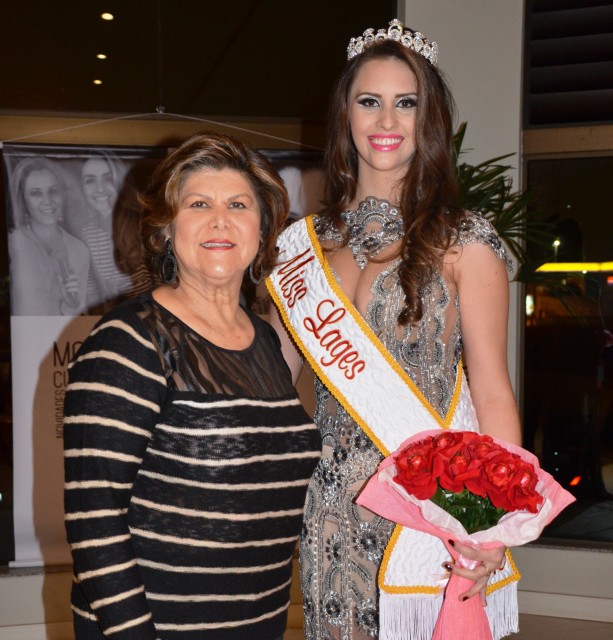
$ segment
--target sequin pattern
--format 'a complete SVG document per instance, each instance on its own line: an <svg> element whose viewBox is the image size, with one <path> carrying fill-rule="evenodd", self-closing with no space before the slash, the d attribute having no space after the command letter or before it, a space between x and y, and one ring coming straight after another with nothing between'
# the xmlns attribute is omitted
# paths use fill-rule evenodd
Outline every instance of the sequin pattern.
<svg viewBox="0 0 613 640"><path fill-rule="evenodd" d="M317 401L314 418L323 439L323 455L314 473L307 493L304 524L300 542L301 568L306 640L366 640L378 637L377 571L394 525L354 504L353 498L366 481L375 471L382 457L377 448L320 381L315 380ZM454 285L439 273L423 291L424 318L414 327L397 327L397 314L405 301L397 275L398 262L394 262L377 276L371 288L372 297L366 313L367 322L436 410L443 415L447 412L452 398L454 382L462 351L458 295ZM486 245L510 267L510 260L492 225L479 214L467 213L459 229L457 245L479 242Z"/></svg>

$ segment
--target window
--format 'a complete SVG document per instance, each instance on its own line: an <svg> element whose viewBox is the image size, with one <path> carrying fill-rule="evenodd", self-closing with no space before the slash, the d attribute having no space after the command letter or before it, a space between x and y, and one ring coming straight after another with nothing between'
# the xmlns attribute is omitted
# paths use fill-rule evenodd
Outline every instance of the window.
<svg viewBox="0 0 613 640"><path fill-rule="evenodd" d="M544 262L548 271L537 273L538 280L526 286L524 393L524 445L538 454L544 468L577 497L577 502L566 510L545 532L545 536L576 540L613 541L613 193L613 155L594 157L534 159L527 162L527 186L535 191L538 207L546 212L556 228L556 234Z"/></svg>

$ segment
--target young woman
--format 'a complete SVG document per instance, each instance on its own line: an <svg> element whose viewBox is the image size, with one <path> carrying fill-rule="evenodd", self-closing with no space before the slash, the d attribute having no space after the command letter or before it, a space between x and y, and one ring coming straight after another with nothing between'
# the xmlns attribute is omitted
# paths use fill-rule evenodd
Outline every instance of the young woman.
<svg viewBox="0 0 613 640"><path fill-rule="evenodd" d="M66 187L59 168L46 158L34 157L22 160L11 177L12 215L13 228L9 234L10 269L12 285L11 298L12 315L78 315L84 311L86 300L86 288L90 264L89 252L83 243L64 229L61 222L65 217Z"/></svg>
<svg viewBox="0 0 613 640"><path fill-rule="evenodd" d="M349 59L333 94L325 162L327 177L327 206L318 216L293 224L280 239L280 265L269 285L283 322L273 313L293 375L297 377L306 356L317 374L315 419L324 441L323 456L309 484L300 550L306 639L430 638L442 602L441 589L450 559L441 542L424 534L413 534L399 562L393 524L356 505L353 499L384 457L406 438L425 428L408 419L415 402L441 427L477 429L519 445L520 433L518 413L508 376L506 358L508 293L507 256L494 230L483 217L460 208L454 171L452 98L436 65L437 45L394 20L388 30L370 31L349 43ZM485 552L458 545L461 554L476 561L475 569L450 568L475 581L464 597L485 597L486 586L494 636L499 638L515 629L517 612L512 593L518 576L510 561L502 572L503 549ZM389 381L396 377L406 381L407 411L388 416ZM409 582L389 589L387 582L391 572L408 567ZM360 408L365 400L375 406L365 420ZM363 373L377 371L367 384ZM462 416L472 416L476 415L468 427ZM466 366L470 393L462 374ZM374 346L373 365L367 352Z"/></svg>

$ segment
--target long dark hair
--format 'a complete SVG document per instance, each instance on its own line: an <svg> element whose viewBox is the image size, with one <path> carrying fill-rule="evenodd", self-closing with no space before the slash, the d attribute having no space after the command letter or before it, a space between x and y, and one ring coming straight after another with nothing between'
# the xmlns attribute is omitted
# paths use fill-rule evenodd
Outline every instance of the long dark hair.
<svg viewBox="0 0 613 640"><path fill-rule="evenodd" d="M356 194L358 171L358 154L351 135L348 111L348 96L359 69L368 61L393 58L405 63L416 76L418 96L415 139L416 150L401 185L400 206L404 221L404 234L399 251L401 262L398 270L400 282L405 294L406 304L399 314L398 322L404 325L420 321L423 313L420 292L440 267L444 254L456 240L458 225L463 213L459 203L459 192L455 175L453 149L453 125L454 101L441 73L423 57L391 39L373 44L347 63L337 83L330 102L327 145L324 160L326 172L326 205L322 213L325 220L347 234L340 217L342 212L348 209Z"/></svg>

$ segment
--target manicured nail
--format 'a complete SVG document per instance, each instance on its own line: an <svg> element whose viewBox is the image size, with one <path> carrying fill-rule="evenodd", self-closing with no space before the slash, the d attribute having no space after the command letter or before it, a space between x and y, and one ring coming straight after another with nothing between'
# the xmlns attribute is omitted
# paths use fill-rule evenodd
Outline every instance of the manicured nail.
<svg viewBox="0 0 613 640"><path fill-rule="evenodd" d="M448 540L448 544L453 547L455 546L455 542L452 540Z"/></svg>
<svg viewBox="0 0 613 640"><path fill-rule="evenodd" d="M448 562L444 562L443 564L442 562L442 567L448 571L451 571L452 569L452 565Z"/></svg>
<svg viewBox="0 0 613 640"><path fill-rule="evenodd" d="M467 596L463 596L461 599L462 602L466 601L468 598Z"/></svg>

